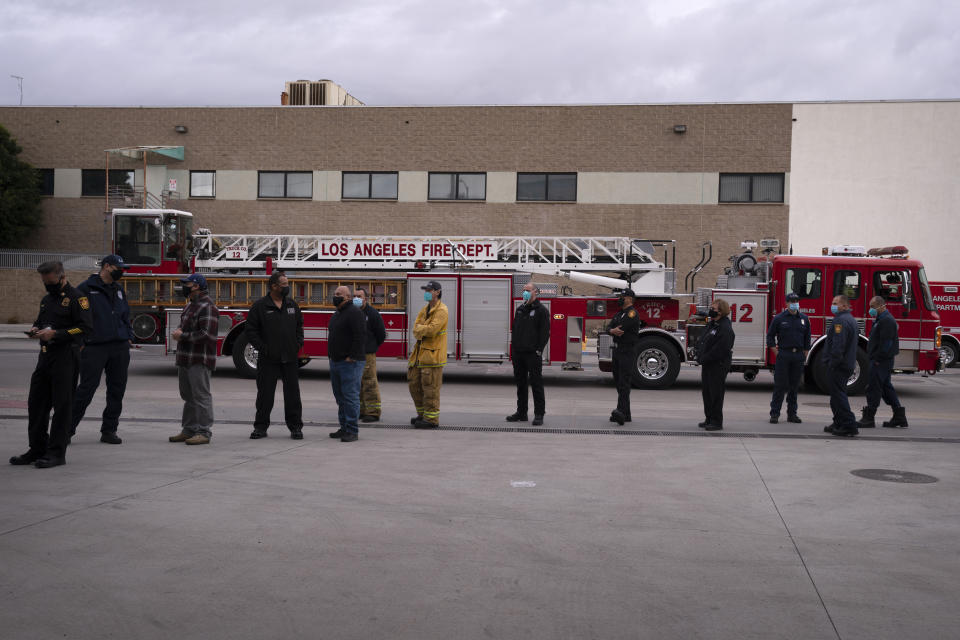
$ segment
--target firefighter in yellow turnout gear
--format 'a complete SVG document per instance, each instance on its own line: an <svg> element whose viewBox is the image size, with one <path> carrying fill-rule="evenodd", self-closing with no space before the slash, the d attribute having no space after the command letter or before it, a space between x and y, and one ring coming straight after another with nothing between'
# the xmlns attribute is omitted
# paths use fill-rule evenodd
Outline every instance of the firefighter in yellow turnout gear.
<svg viewBox="0 0 960 640"><path fill-rule="evenodd" d="M441 285L435 281L431 281L422 287L427 304L418 314L413 327L413 335L417 342L412 351L408 364L408 381L409 389L418 415L410 421L415 428L427 429L436 428L439 422L439 394L442 381L443 368L447 358L447 338L448 308L440 299L442 294Z"/></svg>

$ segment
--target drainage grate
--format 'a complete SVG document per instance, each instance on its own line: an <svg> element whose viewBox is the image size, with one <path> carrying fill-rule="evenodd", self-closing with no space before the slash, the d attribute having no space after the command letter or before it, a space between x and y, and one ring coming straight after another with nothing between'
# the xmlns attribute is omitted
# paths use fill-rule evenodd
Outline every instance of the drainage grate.
<svg viewBox="0 0 960 640"><path fill-rule="evenodd" d="M938 478L930 475L906 471L883 469L859 469L851 471L852 475L868 479L888 482L905 483L918 483L922 484L938 482Z"/></svg>

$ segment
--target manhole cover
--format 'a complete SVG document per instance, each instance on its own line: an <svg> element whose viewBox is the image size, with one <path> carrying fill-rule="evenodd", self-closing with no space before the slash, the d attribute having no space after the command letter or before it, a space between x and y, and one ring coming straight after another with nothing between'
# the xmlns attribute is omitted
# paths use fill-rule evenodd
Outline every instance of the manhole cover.
<svg viewBox="0 0 960 640"><path fill-rule="evenodd" d="M864 478L869 479L889 482L910 483L934 483L938 481L936 477L924 474L905 471L885 469L860 469L851 471L853 475Z"/></svg>

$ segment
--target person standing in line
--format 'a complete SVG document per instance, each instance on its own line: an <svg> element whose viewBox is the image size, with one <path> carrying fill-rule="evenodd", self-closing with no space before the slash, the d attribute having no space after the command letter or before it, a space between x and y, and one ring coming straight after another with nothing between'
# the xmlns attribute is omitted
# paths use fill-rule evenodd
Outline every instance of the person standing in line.
<svg viewBox="0 0 960 640"><path fill-rule="evenodd" d="M846 388L847 382L855 369L858 344L858 325L849 310L849 299L843 295L836 295L832 301L831 311L834 315L832 323L827 329L826 345L824 350L825 362L827 368L831 410L833 414L833 423L825 427L824 431L837 436L850 437L858 435L856 417L850 409Z"/></svg>
<svg viewBox="0 0 960 640"><path fill-rule="evenodd" d="M447 339L448 307L441 301L442 293L440 282L430 281L422 287L426 304L419 312L413 326L413 336L416 341L408 361L407 377L409 390L417 411L417 416L411 419L411 424L417 429L436 429L439 425L439 394L442 383L442 376L447 357Z"/></svg>
<svg viewBox="0 0 960 640"><path fill-rule="evenodd" d="M905 409L900 403L891 381L891 374L893 369L895 356L899 353L898 325L892 314L886 309L885 300L880 296L874 296L869 303L869 314L874 320L869 337L867 353L869 363L868 384L866 392L867 405L862 410L862 417L857 424L858 428L875 428L874 419L881 399L893 409L893 416L891 420L882 422L882 427L893 428L907 428L908 424L905 414Z"/></svg>
<svg viewBox="0 0 960 640"><path fill-rule="evenodd" d="M28 451L9 460L12 465L34 464L37 468L49 468L65 464L65 452L69 442L69 433L77 370L82 338L93 333L93 320L88 299L67 282L62 263L57 260L41 263L37 269L47 293L41 301L39 313L27 336L40 341L40 352L36 367L31 377L28 400ZM51 408L54 416L50 421Z"/></svg>
<svg viewBox="0 0 960 640"><path fill-rule="evenodd" d="M202 275L195 273L181 279L181 294L189 301L182 313L179 327L172 332L171 336L177 343L176 360L180 395L184 402L180 433L169 438L169 442L183 442L189 445L209 444L211 438L214 415L210 381L216 363L219 311L208 294L206 278Z"/></svg>
<svg viewBox="0 0 960 640"><path fill-rule="evenodd" d="M635 294L632 289L626 288L620 295L618 300L621 310L611 319L608 332L613 338L614 345L612 356L613 377L618 393L618 401L616 409L610 414L610 421L622 426L626 422L632 422L630 401L633 373L636 367L636 348L639 341L639 330L644 324L634 308Z"/></svg>
<svg viewBox="0 0 960 640"><path fill-rule="evenodd" d="M302 407L299 383L299 353L304 343L303 317L298 304L291 298L288 279L282 271L275 271L268 279L268 294L253 303L248 314L245 333L250 343L258 352L256 383L257 387L256 410L254 427L249 439L259 439L267 436L278 378L283 380L284 416L291 438L295 440L303 439Z"/></svg>
<svg viewBox="0 0 960 640"><path fill-rule="evenodd" d="M773 349L776 359L774 373L774 390L770 406L770 423L774 424L778 422L783 400L786 394L787 406L787 421L793 423L801 423L798 413L798 390L803 378L803 369L811 344L811 334L809 318L799 310L799 295L792 291L786 297L787 309L776 316L770 324L766 338L767 347Z"/></svg>
<svg viewBox="0 0 960 640"><path fill-rule="evenodd" d="M358 421L360 401L360 385L365 363L365 354L364 347L366 336L365 316L359 307L355 305L349 287L341 285L334 291L333 304L336 310L330 320L328 328L328 353L332 388L338 407L338 420L340 428L329 435L345 443L358 441Z"/></svg>
<svg viewBox="0 0 960 640"><path fill-rule="evenodd" d="M376 352L386 339L385 325L380 314L371 304L369 293L364 287L356 287L354 294L353 303L361 308L365 316L366 335L365 342L365 364L361 381L360 412L360 421L366 423L379 421L381 414L381 401L377 377L377 363Z"/></svg>
<svg viewBox="0 0 960 640"><path fill-rule="evenodd" d="M102 374L106 373L106 405L102 414L100 442L120 445L122 441L117 432L127 382L130 359L130 349L134 337L130 319L129 307L123 287L119 283L126 266L119 255L109 255L102 258L100 270L77 287L90 301L94 325L94 332L87 337L83 348L80 353L80 380L74 396L70 436L73 436L99 386Z"/></svg>
<svg viewBox="0 0 960 640"><path fill-rule="evenodd" d="M548 343L550 333L549 318L546 308L538 301L540 290L530 282L524 286L522 296L524 301L516 310L512 327L512 360L515 383L517 387L517 409L515 413L506 417L507 422L528 421L528 384L532 391L534 403L534 426L542 425L545 413L545 398L542 377L542 354Z"/></svg>
<svg viewBox="0 0 960 640"><path fill-rule="evenodd" d="M735 340L735 336L730 318L730 307L727 301L718 297L712 303L708 312L709 322L697 345L698 362L701 366L701 382L705 421L697 425L707 431L723 430L723 407L725 391L725 380L732 365L732 353Z"/></svg>

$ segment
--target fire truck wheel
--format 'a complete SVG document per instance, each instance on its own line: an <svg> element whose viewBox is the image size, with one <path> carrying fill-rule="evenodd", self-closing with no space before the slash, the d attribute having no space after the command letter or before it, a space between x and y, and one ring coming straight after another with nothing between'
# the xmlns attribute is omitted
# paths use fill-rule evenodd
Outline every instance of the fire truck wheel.
<svg viewBox="0 0 960 640"><path fill-rule="evenodd" d="M666 339L654 336L642 337L637 346L637 360L632 381L634 388L663 389L672 386L678 376L681 364L679 355L676 348Z"/></svg>
<svg viewBox="0 0 960 640"><path fill-rule="evenodd" d="M256 378L258 352L249 342L245 335L241 333L236 339L232 347L232 356L236 369L243 377L250 378Z"/></svg>
<svg viewBox="0 0 960 640"><path fill-rule="evenodd" d="M958 353L958 347L956 343L948 340L943 340L940 349L940 356L944 369L957 365Z"/></svg>
<svg viewBox="0 0 960 640"><path fill-rule="evenodd" d="M856 357L856 365L853 373L847 382L847 392L848 396L858 395L865 390L867 383L867 378L866 373L868 365L868 360L866 352L862 347L858 347ZM813 369L813 376L816 383L820 390L825 393L829 393L828 373L824 358L825 350L821 349L817 355Z"/></svg>

